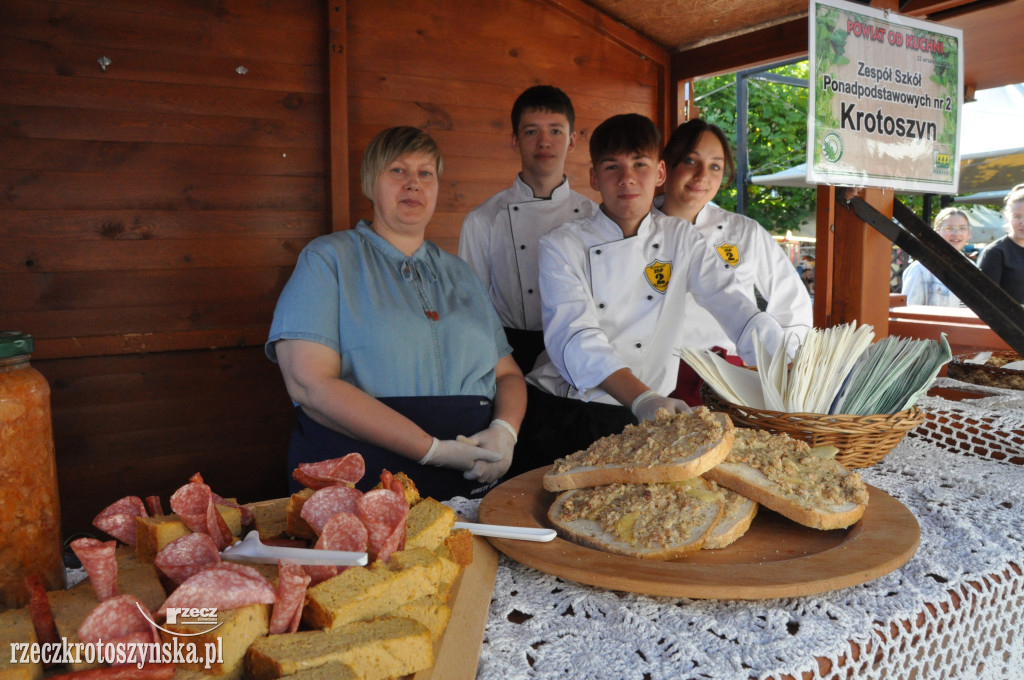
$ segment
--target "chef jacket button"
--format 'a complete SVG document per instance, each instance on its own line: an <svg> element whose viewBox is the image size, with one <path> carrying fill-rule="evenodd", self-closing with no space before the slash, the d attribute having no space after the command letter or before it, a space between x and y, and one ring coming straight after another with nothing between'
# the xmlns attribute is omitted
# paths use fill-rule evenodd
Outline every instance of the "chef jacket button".
<svg viewBox="0 0 1024 680"><path fill-rule="evenodd" d="M601 309L603 309L605 308L605 304L603 303L599 303L598 307Z"/></svg>
<svg viewBox="0 0 1024 680"><path fill-rule="evenodd" d="M635 346L639 349L642 346L641 343L637 342Z"/></svg>
<svg viewBox="0 0 1024 680"><path fill-rule="evenodd" d="M595 252L595 254L600 254L603 252L599 249L598 248Z"/></svg>
<svg viewBox="0 0 1024 680"><path fill-rule="evenodd" d="M655 243L654 245L653 243L653 248L657 249L659 248L659 244Z"/></svg>
<svg viewBox="0 0 1024 680"><path fill-rule="evenodd" d="M578 213L580 212L579 208L575 208L574 211L574 213Z"/></svg>
<svg viewBox="0 0 1024 680"><path fill-rule="evenodd" d="M724 227L723 225L718 225L717 229L721 230L725 228Z"/></svg>
<svg viewBox="0 0 1024 680"><path fill-rule="evenodd" d="M528 289L528 294L533 294L533 289Z"/></svg>
<svg viewBox="0 0 1024 680"><path fill-rule="evenodd" d="M647 299L650 300L654 299L653 298L653 295L647 295Z"/></svg>
<svg viewBox="0 0 1024 680"><path fill-rule="evenodd" d="M518 211L518 206L513 206L513 211Z"/></svg>
<svg viewBox="0 0 1024 680"><path fill-rule="evenodd" d="M525 244L522 245L520 245L520 249L523 250L527 249Z"/></svg>

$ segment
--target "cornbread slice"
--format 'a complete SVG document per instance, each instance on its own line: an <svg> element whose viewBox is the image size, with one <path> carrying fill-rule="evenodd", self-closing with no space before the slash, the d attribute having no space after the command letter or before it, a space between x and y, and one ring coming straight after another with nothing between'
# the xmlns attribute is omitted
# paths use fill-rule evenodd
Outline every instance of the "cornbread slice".
<svg viewBox="0 0 1024 680"><path fill-rule="evenodd" d="M361 680L361 676L349 665L345 663L332 661L316 667L302 670L288 676L288 680Z"/></svg>
<svg viewBox="0 0 1024 680"><path fill-rule="evenodd" d="M543 487L550 492L614 484L650 484L680 481L696 477L723 461L732 447L735 428L727 414L708 411L707 407L699 407L688 413L670 414L662 409L655 421L646 420L637 425L628 425L620 434L603 437L584 450L556 460L552 468L543 478Z"/></svg>
<svg viewBox="0 0 1024 680"><path fill-rule="evenodd" d="M0 612L0 679L7 680L36 680L44 675L41 663L17 663L21 658L20 649L13 648L12 643L27 643L30 647L38 641L30 615L27 608L22 608Z"/></svg>
<svg viewBox="0 0 1024 680"><path fill-rule="evenodd" d="M353 567L309 589L303 613L303 621L311 628L332 629L352 622L384 615L398 606L436 592L429 570L420 563L400 571L391 571L387 569L369 569L362 567Z"/></svg>
<svg viewBox="0 0 1024 680"><path fill-rule="evenodd" d="M372 568L382 568L391 571L400 571L412 568L418 565L423 567L435 589L440 593L446 594L454 584L461 572L460 565L425 548L415 547L393 553L385 566L378 562L374 564Z"/></svg>
<svg viewBox="0 0 1024 680"><path fill-rule="evenodd" d="M136 554L139 561L151 563L159 551L168 544L186 534L191 532L176 514L154 517L136 517ZM231 534L236 537L242 535L241 508L217 504L216 508L226 522Z"/></svg>
<svg viewBox="0 0 1024 680"><path fill-rule="evenodd" d="M432 641L436 642L443 634L447 626L451 613L451 609L440 595L429 595L396 608L392 613L393 616L413 619L424 625L430 632Z"/></svg>
<svg viewBox="0 0 1024 680"><path fill-rule="evenodd" d="M153 564L143 563L136 559L133 547L120 545L115 551L118 567L118 592L132 594L151 610L156 610L167 597ZM48 591L47 595L59 636L66 638L69 643L80 642L77 630L86 617L99 603L91 583L86 579L77 584L72 589ZM74 670L82 670L98 665L81 662L70 664Z"/></svg>
<svg viewBox="0 0 1024 680"><path fill-rule="evenodd" d="M394 479L400 482L404 488L405 498L410 507L414 506L419 503L422 499L416 486L412 479L407 476L404 472L399 472L393 475ZM383 488L383 482L377 484L373 489L378 489Z"/></svg>
<svg viewBox="0 0 1024 680"><path fill-rule="evenodd" d="M176 638L180 645L193 644L198 653L214 661L207 670L205 662L179 663L179 667L224 677L228 680L238 680L243 677L245 652L255 640L268 635L271 606L266 604L254 604L236 609L217 611L217 628L213 623L199 627L183 623L169 624L165 623L160 633L163 642L172 643ZM178 637L166 631L185 634ZM220 653L220 663L216 662L217 653ZM194 634L201 631L207 631L198 636Z"/></svg>
<svg viewBox="0 0 1024 680"><path fill-rule="evenodd" d="M291 495L286 506L286 533L293 537L309 539L315 541L318 537L315 531L310 526L301 516L301 509L305 502L314 493L313 489L305 488L300 491Z"/></svg>
<svg viewBox="0 0 1024 680"><path fill-rule="evenodd" d="M381 680L403 676L433 666L433 652L430 633L421 623L408 618L386 617L371 621L351 623L331 631L309 631L269 636L255 641L250 648L245 662L247 677L251 680L271 680L328 664L341 663L352 667L363 680Z"/></svg>
<svg viewBox="0 0 1024 680"><path fill-rule="evenodd" d="M473 562L474 556L474 541L473 536L467 529L454 529L444 540L443 544L435 550L438 554L451 560L464 567L469 565Z"/></svg>
<svg viewBox="0 0 1024 680"><path fill-rule="evenodd" d="M287 509L290 498L275 499L245 504L245 507L251 511L253 516L253 528L257 530L261 539L275 538L285 535L287 523Z"/></svg>
<svg viewBox="0 0 1024 680"><path fill-rule="evenodd" d="M410 509L406 522L406 548L415 547L422 547L432 551L439 546L452 531L456 518L454 511L450 508L434 499L428 497Z"/></svg>

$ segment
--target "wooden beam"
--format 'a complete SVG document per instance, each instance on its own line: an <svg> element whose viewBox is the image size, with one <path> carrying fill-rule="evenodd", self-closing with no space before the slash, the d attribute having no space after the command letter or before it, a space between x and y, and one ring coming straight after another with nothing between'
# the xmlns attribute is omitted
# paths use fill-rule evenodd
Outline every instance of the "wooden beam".
<svg viewBox="0 0 1024 680"><path fill-rule="evenodd" d="M129 333L113 335L57 338L37 338L34 343L33 360L112 356L203 349L237 348L263 345L269 333L269 323L265 325L236 328L189 331Z"/></svg>
<svg viewBox="0 0 1024 680"><path fill-rule="evenodd" d="M808 22L805 16L738 36L675 53L671 60L672 83L695 78L706 77L755 67L808 55Z"/></svg>
<svg viewBox="0 0 1024 680"><path fill-rule="evenodd" d="M351 228L349 188L348 85L347 56L348 47L347 24L347 0L332 0L328 6L328 68L329 90L330 196L331 230L336 231Z"/></svg>

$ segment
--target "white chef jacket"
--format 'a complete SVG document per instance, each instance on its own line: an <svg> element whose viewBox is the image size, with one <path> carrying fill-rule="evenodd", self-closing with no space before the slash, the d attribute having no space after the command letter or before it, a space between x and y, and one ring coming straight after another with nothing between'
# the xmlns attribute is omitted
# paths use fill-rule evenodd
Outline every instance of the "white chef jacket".
<svg viewBox="0 0 1024 680"><path fill-rule="evenodd" d="M485 285L503 326L523 330L543 330L538 280L538 242L541 237L565 222L592 215L598 210L597 205L588 198L571 190L567 178L554 190L550 199L536 199L531 188L517 175L512 187L496 194L468 214L464 221L460 237L458 255L468 263Z"/></svg>
<svg viewBox="0 0 1024 680"><path fill-rule="evenodd" d="M695 225L715 255L716 265L734 274L748 298L756 303L755 286L767 303L766 311L774 317L786 331L793 333L801 343L813 324L813 305L806 288L795 268L770 233L755 220L723 209L713 203L709 203L698 213ZM718 346L736 355L736 345L719 323L716 316L700 305L691 293L687 298L684 315L687 320L682 346L706 349ZM664 194L655 198L655 212L659 213L664 201Z"/></svg>
<svg viewBox="0 0 1024 680"><path fill-rule="evenodd" d="M687 321L684 314L687 293L715 310L721 324L737 343L740 354L748 363L755 363L752 334L756 331L772 352L782 339L783 329L771 315L763 312L744 294L734 276L723 268L698 231L684 219L651 214L644 218L636 236L624 239L620 227L600 211L595 216L562 225L540 240L540 285L542 294L546 349L526 379L536 387L555 395L614 404L619 403L598 385L618 369L627 368L649 388L665 396L675 388L679 361L674 352L685 336Z"/></svg>

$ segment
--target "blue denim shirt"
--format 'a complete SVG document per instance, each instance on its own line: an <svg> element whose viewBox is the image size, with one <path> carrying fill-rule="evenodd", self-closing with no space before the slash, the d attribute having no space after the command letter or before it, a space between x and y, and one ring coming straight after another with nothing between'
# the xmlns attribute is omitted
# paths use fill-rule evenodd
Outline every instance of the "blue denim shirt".
<svg viewBox="0 0 1024 680"><path fill-rule="evenodd" d="M482 283L466 263L427 240L408 257L372 230L364 220L353 229L318 237L304 248L277 304L265 351L270 359L276 361L275 342L281 339L302 339L320 343L338 352L342 359L340 377L374 397L407 396L479 395L493 398L496 392L495 365L512 351Z"/></svg>

